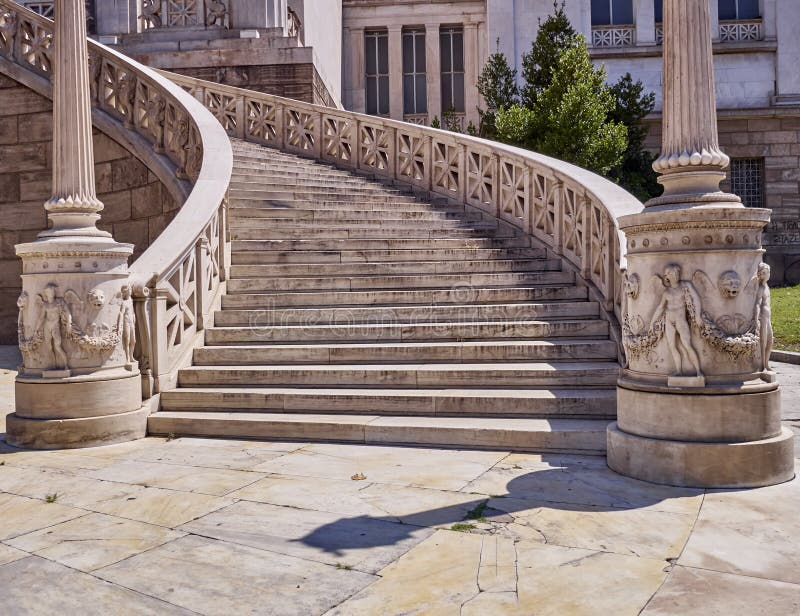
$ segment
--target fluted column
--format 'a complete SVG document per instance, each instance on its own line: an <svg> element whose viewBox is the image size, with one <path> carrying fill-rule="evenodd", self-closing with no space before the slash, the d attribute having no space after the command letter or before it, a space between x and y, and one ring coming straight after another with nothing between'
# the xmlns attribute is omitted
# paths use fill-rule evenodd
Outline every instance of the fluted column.
<svg viewBox="0 0 800 616"><path fill-rule="evenodd" d="M729 165L729 157L720 150L718 139L709 4L708 0L665 0L664 5L663 84L663 109L662 150L652 167L663 176L658 180L665 188L664 197L652 201L647 205L661 205L678 195L695 197L719 192L719 182L724 178L724 169Z"/></svg>
<svg viewBox="0 0 800 616"><path fill-rule="evenodd" d="M85 3L72 0L56 0L54 34L55 41L53 92L53 156L52 197L45 204L53 228L40 233L40 237L66 236L110 236L94 227L104 206L96 197L87 47Z"/></svg>
<svg viewBox="0 0 800 616"><path fill-rule="evenodd" d="M22 291L18 300L18 341L23 360L15 384L15 412L7 417L7 442L16 446L40 449L89 447L140 438L145 434L148 408L143 407L140 371L135 356L135 316L127 263L133 251L133 245L115 242L111 235L96 228L103 205L96 197L84 1L56 0L54 19L52 197L45 204L52 226L35 241L14 246L23 263Z"/></svg>
<svg viewBox="0 0 800 616"><path fill-rule="evenodd" d="M762 233L769 220L770 210L743 207L738 197L718 191L729 160L718 145L708 0L665 0L663 151L654 164L665 190L664 195L649 201L644 212L619 218L627 243L621 328L625 359L617 387L617 421L608 428L608 466L622 474L657 483L707 488L764 486L788 480L794 476L793 433L781 425L780 393L775 372L770 367L772 340L769 300L769 267L763 263Z"/></svg>

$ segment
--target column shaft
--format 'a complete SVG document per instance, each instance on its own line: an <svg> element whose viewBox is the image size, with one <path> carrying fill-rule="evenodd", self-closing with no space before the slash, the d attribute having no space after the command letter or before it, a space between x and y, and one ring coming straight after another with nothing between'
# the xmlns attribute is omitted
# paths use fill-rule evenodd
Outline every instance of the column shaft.
<svg viewBox="0 0 800 616"><path fill-rule="evenodd" d="M54 228L42 233L43 237L54 235L96 235L100 233L94 226L104 205L96 198L87 46L85 4L71 0L57 0L55 7L54 45L53 130L53 169L52 198L45 204Z"/></svg>
<svg viewBox="0 0 800 616"><path fill-rule="evenodd" d="M426 40L426 76L428 117L431 121L435 117L441 119L441 74L439 30L441 26L437 23L425 24Z"/></svg>
<svg viewBox="0 0 800 616"><path fill-rule="evenodd" d="M479 104L479 97L477 89L477 81L480 68L479 58L478 27L478 23L466 23L464 26L464 44L465 96L465 113L466 117L465 128L467 123L471 121L477 125L478 121L477 109Z"/></svg>
<svg viewBox="0 0 800 616"><path fill-rule="evenodd" d="M403 66L402 43L402 26L391 26L388 30L388 38L389 80L389 90L390 118L398 120L403 120Z"/></svg>

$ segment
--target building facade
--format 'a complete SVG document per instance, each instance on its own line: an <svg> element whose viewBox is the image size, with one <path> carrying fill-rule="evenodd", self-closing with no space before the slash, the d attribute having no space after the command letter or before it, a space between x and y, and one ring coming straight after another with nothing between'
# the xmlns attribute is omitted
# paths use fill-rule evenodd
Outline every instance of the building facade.
<svg viewBox="0 0 800 616"><path fill-rule="evenodd" d="M479 97L475 87L482 65L497 47L520 73L522 58L537 34L539 21L553 11L553 0L343 0L343 101L347 109L428 124L449 109L455 113L459 127L478 122ZM796 0L710 0L716 87L721 144L732 159L726 187L741 195L747 206L773 208L773 219L765 240L775 279L800 283L800 43L800 3ZM650 119L649 147L656 153L660 148L662 70L663 0L565 0L565 11L574 27L587 39L594 62L605 66L611 82L628 72L656 94L656 111Z"/></svg>

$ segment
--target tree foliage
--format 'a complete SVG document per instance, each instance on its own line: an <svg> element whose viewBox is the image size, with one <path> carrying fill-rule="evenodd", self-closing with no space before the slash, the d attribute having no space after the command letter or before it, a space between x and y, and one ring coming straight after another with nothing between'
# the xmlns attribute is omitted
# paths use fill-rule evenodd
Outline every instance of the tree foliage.
<svg viewBox="0 0 800 616"><path fill-rule="evenodd" d="M479 76L477 84L478 91L486 103L487 110L479 109L480 121L479 134L484 137L491 138L496 137L495 122L495 117L498 110L507 109L517 104L519 95L518 87L516 83L517 72L510 65L505 55L499 51L499 39L497 39L497 52L490 55Z"/></svg>
<svg viewBox="0 0 800 616"><path fill-rule="evenodd" d="M516 74L500 51L492 55L482 71L479 90L489 108L481 113L481 135L550 155L595 171L619 183L643 200L658 194L659 190L651 167L653 156L643 149L648 130L643 120L654 108L655 94L645 92L641 82L634 82L629 73L610 87L606 82L605 68L593 66L584 37L575 31L565 13L564 4L554 2L553 13L540 23L537 37L522 58L522 77L524 82L518 99L509 84Z"/></svg>

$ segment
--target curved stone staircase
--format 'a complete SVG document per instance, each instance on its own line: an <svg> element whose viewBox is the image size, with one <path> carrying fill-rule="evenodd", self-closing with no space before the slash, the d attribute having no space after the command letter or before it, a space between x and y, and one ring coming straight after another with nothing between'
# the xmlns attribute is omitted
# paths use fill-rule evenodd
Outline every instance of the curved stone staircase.
<svg viewBox="0 0 800 616"><path fill-rule="evenodd" d="M364 176L237 139L228 213L232 265L221 307L205 332L205 345L194 350L193 365L179 371L177 389L161 392L161 409L149 418L150 433L258 438L418 444L548 451L603 452L606 425L615 415L616 348L597 302L588 300L587 287L549 251L511 225L448 199L392 187Z"/></svg>

